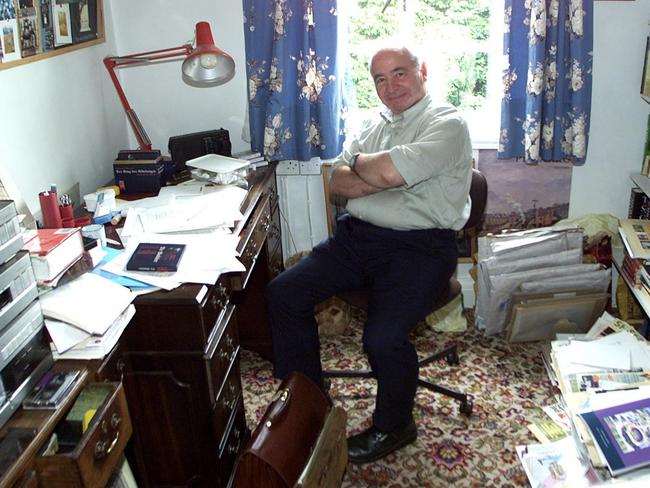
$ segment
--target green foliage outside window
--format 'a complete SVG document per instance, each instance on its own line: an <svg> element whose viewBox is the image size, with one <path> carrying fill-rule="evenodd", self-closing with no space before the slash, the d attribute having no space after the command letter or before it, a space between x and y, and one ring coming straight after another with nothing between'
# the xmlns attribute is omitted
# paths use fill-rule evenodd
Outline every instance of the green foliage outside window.
<svg viewBox="0 0 650 488"><path fill-rule="evenodd" d="M369 57L382 45L381 41L397 34L400 30L400 25L410 33L415 46L427 55L429 77L443 77L444 100L462 109L476 109L481 107L486 97L488 57L484 43L489 37L490 0L393 0L385 12L380 12L387 0L356 0L358 7L350 20L352 68L359 110L376 107L379 103L368 70Z"/></svg>

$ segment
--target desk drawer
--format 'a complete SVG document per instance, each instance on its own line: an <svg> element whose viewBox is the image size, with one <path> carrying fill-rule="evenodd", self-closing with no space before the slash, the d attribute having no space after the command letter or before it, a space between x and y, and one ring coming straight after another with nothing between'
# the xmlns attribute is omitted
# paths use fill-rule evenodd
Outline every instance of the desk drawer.
<svg viewBox="0 0 650 488"><path fill-rule="evenodd" d="M155 293L138 297L135 302L136 313L121 339L127 351L203 351L213 331L229 303L231 290L230 278L223 274L214 286L200 285L184 285L172 291Z"/></svg>
<svg viewBox="0 0 650 488"><path fill-rule="evenodd" d="M233 486L229 483L234 471L235 461L248 440L249 434L246 424L243 396L240 396L235 407L220 446L219 447L219 463L221 486Z"/></svg>
<svg viewBox="0 0 650 488"><path fill-rule="evenodd" d="M240 291L244 289L253 270L256 261L271 227L271 216L270 195L266 193L264 197L260 202L256 208L248 223L241 234L240 244L237 249L240 253L240 260L247 270L237 276L233 277L232 284L233 290Z"/></svg>
<svg viewBox="0 0 650 488"><path fill-rule="evenodd" d="M68 488L73 487L97 487L104 486L117 466L123 451L132 433L132 427L125 396L121 383L91 383L82 390L81 396L87 388L106 396L96 412L88 427L74 447L69 449L59 448L59 452L53 455L39 455L35 460L36 469L40 486ZM60 423L56 430L62 428Z"/></svg>
<svg viewBox="0 0 650 488"><path fill-rule="evenodd" d="M215 437L218 441L218 445L223 444L223 439L226 434L226 428L239 399L242 395L242 390L240 378L239 364L238 359L232 363L226 379L213 404L212 409L212 424Z"/></svg>
<svg viewBox="0 0 650 488"><path fill-rule="evenodd" d="M234 312L236 306L230 305L226 310L224 318L216 328L205 351L206 366L208 370L210 397L212 399L216 398L218 393L221 389L224 379L230 368L232 363L237 359L239 351L239 343Z"/></svg>

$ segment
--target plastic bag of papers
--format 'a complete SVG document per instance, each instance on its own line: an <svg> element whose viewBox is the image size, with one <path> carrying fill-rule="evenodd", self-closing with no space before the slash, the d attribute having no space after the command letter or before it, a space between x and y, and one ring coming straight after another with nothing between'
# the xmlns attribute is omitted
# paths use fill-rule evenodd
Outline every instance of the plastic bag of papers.
<svg viewBox="0 0 650 488"><path fill-rule="evenodd" d="M551 321L554 328L558 323L559 330L571 330L578 320L577 329L582 330L592 325L588 322L595 319L601 311L601 304L605 299L612 272L599 264L582 264L583 235L581 229L560 229L542 228L495 236L491 235L479 238L478 245L476 320L477 326L491 336L504 332L508 324L512 325L512 294L520 291L533 292L588 291L598 293L598 298L592 302L593 308L585 303L581 314L570 313L570 305L563 312L555 311L553 317L547 316L548 320L538 326L546 328ZM527 331L519 340L532 340L546 337L546 331L531 334L535 315L530 309L535 306L521 304L515 323L519 332ZM524 324L521 317L527 317Z"/></svg>

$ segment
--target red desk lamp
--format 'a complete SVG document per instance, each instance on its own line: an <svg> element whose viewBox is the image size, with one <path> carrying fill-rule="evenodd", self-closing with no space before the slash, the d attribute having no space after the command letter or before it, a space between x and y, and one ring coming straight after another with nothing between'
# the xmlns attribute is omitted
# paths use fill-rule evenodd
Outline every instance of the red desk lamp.
<svg viewBox="0 0 650 488"><path fill-rule="evenodd" d="M189 43L177 47L123 56L107 56L103 62L111 78L135 135L141 150L151 150L151 142L145 130L128 101L115 72L116 68L139 66L161 61L183 60L182 67L182 77L187 84L200 87L217 86L225 83L232 79L235 73L235 64L232 57L215 46L209 23L199 21L196 25L196 47Z"/></svg>

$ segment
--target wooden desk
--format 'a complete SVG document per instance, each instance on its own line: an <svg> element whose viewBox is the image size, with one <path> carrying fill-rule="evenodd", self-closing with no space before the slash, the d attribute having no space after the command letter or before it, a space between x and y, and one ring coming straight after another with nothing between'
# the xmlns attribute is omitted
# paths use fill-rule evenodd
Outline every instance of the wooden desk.
<svg viewBox="0 0 650 488"><path fill-rule="evenodd" d="M187 284L168 292L161 291L138 297L135 302L136 313L116 348L100 370L100 376L112 380L122 380L133 424L133 434L130 455L132 465L140 488L160 486L191 486L224 487L229 485L234 464L249 434L246 425L239 367L240 347L250 348L270 358L271 344L263 297L264 288L269 279L281 271L282 263L278 202L275 179L275 164L251 172L249 192L241 208L244 218L234 229L240 238L238 247L246 272L223 274L214 286Z"/></svg>

